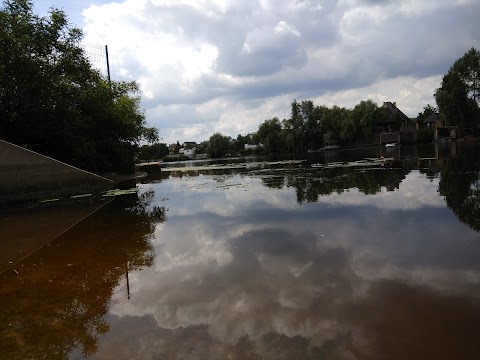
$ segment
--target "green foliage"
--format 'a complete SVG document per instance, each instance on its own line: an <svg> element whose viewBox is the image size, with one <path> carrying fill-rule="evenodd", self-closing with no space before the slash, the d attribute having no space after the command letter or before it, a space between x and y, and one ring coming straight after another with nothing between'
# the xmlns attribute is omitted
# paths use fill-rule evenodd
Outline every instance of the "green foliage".
<svg viewBox="0 0 480 360"><path fill-rule="evenodd" d="M215 133L210 137L208 146L207 147L206 152L209 157L214 158L220 158L226 155L227 152L229 148L229 139L225 136L220 133Z"/></svg>
<svg viewBox="0 0 480 360"><path fill-rule="evenodd" d="M134 157L141 140L154 141L158 137L156 129L146 127L143 110L139 108L138 85L134 82L107 82L89 63L80 44L82 33L79 29L70 27L65 12L53 8L47 18L33 14L33 2L26 0L6 0L0 12L0 106L2 110L0 121L0 137L21 146L26 146L34 150L70 164L92 171L133 171Z"/></svg>
<svg viewBox="0 0 480 360"><path fill-rule="evenodd" d="M364 143L368 144L372 142L373 135L379 123L385 122L388 118L387 112L371 100L362 101L352 109L341 108L337 106L330 108L323 106L316 106L310 99L299 102L294 100L291 105L291 118L280 121L277 117L263 121L260 125L256 134L244 136L238 135L237 140L231 149L234 154L246 144L263 144L262 152L266 154L277 153L303 153L309 150L317 150L322 148L326 142L347 144ZM401 123L399 117L397 123L399 129Z"/></svg>
<svg viewBox="0 0 480 360"><path fill-rule="evenodd" d="M435 91L435 98L442 118L448 126L455 125L462 128L476 126L480 125L479 95L480 89L480 53L477 49L472 48L461 58L456 61L442 80L441 87Z"/></svg>
<svg viewBox="0 0 480 360"><path fill-rule="evenodd" d="M275 117L275 118L269 120L265 120L259 127L257 134L260 140L263 145L264 151L267 153L273 153L281 151L281 142L280 138L281 126L279 119Z"/></svg>
<svg viewBox="0 0 480 360"><path fill-rule="evenodd" d="M349 113L348 119L344 128L342 139L345 140L353 140L357 138L363 138L367 139L369 135L373 132L375 128L376 120L378 113L378 105L371 100L365 100L367 101L362 101L353 108Z"/></svg>
<svg viewBox="0 0 480 360"><path fill-rule="evenodd" d="M472 99L476 102L480 101L480 51L479 51L472 47L463 57L455 61L453 65L451 70L456 73L457 73L461 81L464 85L467 93L468 98Z"/></svg>
<svg viewBox="0 0 480 360"><path fill-rule="evenodd" d="M167 145L164 143L153 143L155 144L148 145L144 145L140 147L138 157L141 160L148 160L146 161L153 160L161 159L165 156L169 154L169 150Z"/></svg>
<svg viewBox="0 0 480 360"><path fill-rule="evenodd" d="M349 111L345 108L341 108L337 106L330 108L323 106L320 109L321 117L321 121L320 125L323 133L324 133L324 140L327 141L346 139L345 135L342 138L341 133L345 133L345 129L348 125L349 117Z"/></svg>
<svg viewBox="0 0 480 360"><path fill-rule="evenodd" d="M284 137L285 145L289 152L304 152L310 149L321 147L322 139L321 127L319 126L321 114L320 108L314 106L312 101L308 100L297 103L295 99L291 106L291 118L284 121L283 123L285 130L287 130L283 137Z"/></svg>

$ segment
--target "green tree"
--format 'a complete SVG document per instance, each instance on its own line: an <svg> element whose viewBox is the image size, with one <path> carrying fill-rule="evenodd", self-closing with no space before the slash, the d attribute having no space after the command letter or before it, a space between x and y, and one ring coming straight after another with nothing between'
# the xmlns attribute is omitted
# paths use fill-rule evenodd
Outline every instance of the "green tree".
<svg viewBox="0 0 480 360"><path fill-rule="evenodd" d="M229 148L229 141L228 137L225 136L220 133L217 132L210 137L208 146L207 147L206 152L209 157L214 158L220 158L224 156L227 152Z"/></svg>
<svg viewBox="0 0 480 360"><path fill-rule="evenodd" d="M476 102L480 101L480 51L479 51L472 47L464 56L456 61L455 62L452 67L452 70L458 74L461 80L465 86L467 92L467 96L472 99Z"/></svg>
<svg viewBox="0 0 480 360"><path fill-rule="evenodd" d="M280 133L282 129L280 122L278 118L274 117L274 118L267 120L260 124L257 134L263 146L266 153L274 153L281 152L282 148Z"/></svg>
<svg viewBox="0 0 480 360"><path fill-rule="evenodd" d="M367 143L369 137L373 132L379 116L379 108L377 104L371 100L365 100L356 105L350 112L350 118L354 125L355 130L355 134L357 138L362 137Z"/></svg>
<svg viewBox="0 0 480 360"><path fill-rule="evenodd" d="M291 117L283 122L283 125L287 133L285 137L287 143L287 147L290 152L295 152L297 153L305 151L305 122L304 124L305 109L308 105L304 104L302 110L302 105L295 100L291 103Z"/></svg>
<svg viewBox="0 0 480 360"><path fill-rule="evenodd" d="M158 138L156 129L146 127L144 111L140 108L139 87L135 82L107 82L89 63L80 45L82 31L70 26L66 15L63 11L52 8L48 17L40 17L34 14L32 0L5 0L0 11L0 106L2 114L0 120L0 137L21 146L25 146L54 158L91 171L133 171L134 157L141 141L152 141Z"/></svg>
<svg viewBox="0 0 480 360"><path fill-rule="evenodd" d="M336 141L341 140L342 137L340 135L345 121L348 117L349 111L345 108L341 108L337 106L333 106L331 109L325 106L321 106L320 109L321 117L320 115L321 120L320 124L322 133L324 134L324 140L329 141L335 140Z"/></svg>
<svg viewBox="0 0 480 360"><path fill-rule="evenodd" d="M479 126L480 120L479 102L480 82L480 53L477 49L472 48L461 58L456 61L442 79L441 86L435 92L435 98L441 115L447 125L457 125L461 127Z"/></svg>
<svg viewBox="0 0 480 360"><path fill-rule="evenodd" d="M320 125L321 119L321 112L319 107L315 106L312 101L308 100L309 101L302 101L300 108L303 122L303 126L304 134L303 132L304 142L306 150L315 149L319 149L323 142L321 129Z"/></svg>
<svg viewBox="0 0 480 360"><path fill-rule="evenodd" d="M169 150L167 145L164 143L154 143L150 145L144 145L140 147L138 155L138 158L142 160L152 160L161 159L165 156L169 154Z"/></svg>

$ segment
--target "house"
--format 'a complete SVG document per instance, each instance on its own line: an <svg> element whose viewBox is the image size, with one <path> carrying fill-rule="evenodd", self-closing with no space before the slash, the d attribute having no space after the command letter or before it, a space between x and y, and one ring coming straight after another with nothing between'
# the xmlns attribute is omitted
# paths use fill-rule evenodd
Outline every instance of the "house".
<svg viewBox="0 0 480 360"><path fill-rule="evenodd" d="M186 149L190 149L194 147L197 147L197 143L195 142L184 142L182 145L182 147Z"/></svg>
<svg viewBox="0 0 480 360"><path fill-rule="evenodd" d="M435 127L434 134L434 138L435 140L446 139L454 140L459 138L459 130L457 126L453 126L447 127L437 126L439 127Z"/></svg>
<svg viewBox="0 0 480 360"><path fill-rule="evenodd" d="M170 156L171 155L176 154L177 152L177 144L175 143L173 143L168 146Z"/></svg>
<svg viewBox="0 0 480 360"><path fill-rule="evenodd" d="M396 102L384 102L382 107L386 115L383 120L378 125L381 131L392 132L392 126L397 122L401 122L400 130L406 130L414 127L412 120L407 116L396 106Z"/></svg>
<svg viewBox="0 0 480 360"><path fill-rule="evenodd" d="M262 147L263 145L261 144L257 145L253 144L244 144L244 149L247 150L256 150L258 148Z"/></svg>
<svg viewBox="0 0 480 360"><path fill-rule="evenodd" d="M442 122L440 118L439 113L432 113L423 120L423 126L426 127L435 127L433 128L441 127L443 126Z"/></svg>
<svg viewBox="0 0 480 360"><path fill-rule="evenodd" d="M406 115L397 107L396 102L384 102L382 107L384 114L381 121L377 123L377 130L380 134L379 139L380 144L391 142L415 142L417 139L417 135L415 122ZM392 132L396 127L399 131Z"/></svg>
<svg viewBox="0 0 480 360"><path fill-rule="evenodd" d="M193 148L188 148L184 149L184 150L183 154L191 159L194 159L195 157L196 147L191 147Z"/></svg>

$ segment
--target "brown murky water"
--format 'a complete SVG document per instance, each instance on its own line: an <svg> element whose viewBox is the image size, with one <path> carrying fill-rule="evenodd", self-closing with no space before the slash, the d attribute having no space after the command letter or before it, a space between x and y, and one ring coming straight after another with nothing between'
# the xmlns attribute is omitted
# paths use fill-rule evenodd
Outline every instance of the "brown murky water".
<svg viewBox="0 0 480 360"><path fill-rule="evenodd" d="M202 171L176 170L137 184L138 193L118 196L111 202L78 201L75 206L58 204L26 209L2 209L1 218L0 359L449 359L480 359L480 284L480 149L476 146L404 147L382 155L377 148L368 152L343 152L313 155L304 161L243 160ZM394 160L375 161L381 155Z"/></svg>

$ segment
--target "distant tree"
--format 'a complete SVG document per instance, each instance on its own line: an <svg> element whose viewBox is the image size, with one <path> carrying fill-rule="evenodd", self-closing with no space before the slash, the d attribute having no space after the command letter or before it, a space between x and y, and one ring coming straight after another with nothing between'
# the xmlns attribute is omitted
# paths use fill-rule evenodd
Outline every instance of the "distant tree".
<svg viewBox="0 0 480 360"><path fill-rule="evenodd" d="M457 125L461 127L478 126L480 123L479 99L480 89L480 52L472 47L465 55L454 63L442 80L441 86L435 91L435 98L441 115L447 125Z"/></svg>
<svg viewBox="0 0 480 360"><path fill-rule="evenodd" d="M267 120L260 124L257 134L263 146L266 153L273 153L280 152L282 147L281 142L280 133L282 128L280 122L278 118L274 117L274 118Z"/></svg>
<svg viewBox="0 0 480 360"><path fill-rule="evenodd" d="M357 135L362 136L366 138L374 131L376 120L378 105L371 100L365 100L367 101L362 101L354 107L354 109L350 112L350 116L356 124Z"/></svg>
<svg viewBox="0 0 480 360"><path fill-rule="evenodd" d="M207 147L206 152L209 157L214 158L220 158L224 156L227 152L229 148L229 141L228 137L225 136L220 133L217 132L210 137L208 146Z"/></svg>
<svg viewBox="0 0 480 360"><path fill-rule="evenodd" d="M142 160L154 160L161 159L165 156L169 154L169 150L167 145L164 143L153 143L155 144L148 145L144 145L140 147L138 155L138 158Z"/></svg>
<svg viewBox="0 0 480 360"><path fill-rule="evenodd" d="M480 51L479 51L472 47L463 57L455 61L451 69L456 73L457 73L465 87L467 92L467 96L473 100L478 103L480 100Z"/></svg>
<svg viewBox="0 0 480 360"><path fill-rule="evenodd" d="M322 133L324 134L324 140L329 141L335 140L337 141L342 139L341 135L342 129L349 117L349 110L335 106L329 108L325 106L321 106L319 110L321 114L320 118L321 118L320 124Z"/></svg>
<svg viewBox="0 0 480 360"><path fill-rule="evenodd" d="M302 104L301 104L294 100L291 105L291 118L284 120L283 125L286 131L285 139L287 148L289 152L294 152L299 153L305 151L305 145L306 140L305 135L305 117L308 112L308 108L311 104L304 101L302 110Z"/></svg>
<svg viewBox="0 0 480 360"><path fill-rule="evenodd" d="M133 171L134 157L141 141L155 141L158 137L156 129L146 127L144 111L140 108L139 87L135 82L109 82L93 69L86 57L80 43L83 34L80 29L69 26L67 15L61 10L53 8L47 17L39 17L33 13L33 2L28 0L5 0L0 11L0 137L21 146L26 146L57 159L91 171Z"/></svg>

